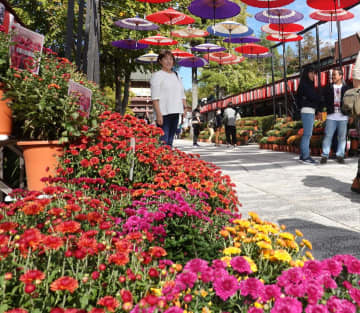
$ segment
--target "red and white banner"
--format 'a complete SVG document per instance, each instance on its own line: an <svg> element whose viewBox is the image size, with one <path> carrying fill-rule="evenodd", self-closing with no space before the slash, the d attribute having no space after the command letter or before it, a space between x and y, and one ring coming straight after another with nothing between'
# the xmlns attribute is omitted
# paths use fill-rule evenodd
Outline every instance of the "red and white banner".
<svg viewBox="0 0 360 313"><path fill-rule="evenodd" d="M80 110L87 113L87 117L88 116L90 115L91 107L91 103L92 91L84 86L71 80L70 79L69 84L68 95L71 95L77 98Z"/></svg>

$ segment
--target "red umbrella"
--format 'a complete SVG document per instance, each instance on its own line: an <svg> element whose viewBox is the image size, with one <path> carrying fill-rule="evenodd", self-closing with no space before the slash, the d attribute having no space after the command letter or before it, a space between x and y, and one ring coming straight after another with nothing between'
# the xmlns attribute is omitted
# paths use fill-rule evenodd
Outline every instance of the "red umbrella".
<svg viewBox="0 0 360 313"><path fill-rule="evenodd" d="M236 58L236 56L229 53L223 52L215 52L207 54L203 57L209 61L210 60L216 62L221 65L225 63L222 62L230 61L234 61Z"/></svg>
<svg viewBox="0 0 360 313"><path fill-rule="evenodd" d="M315 9L322 10L335 10L337 9L349 7L359 2L359 0L307 0L307 5Z"/></svg>
<svg viewBox="0 0 360 313"><path fill-rule="evenodd" d="M178 49L171 50L171 52L175 57L179 58L183 58L194 57L194 55L188 52L181 50L177 48Z"/></svg>
<svg viewBox="0 0 360 313"><path fill-rule="evenodd" d="M171 0L138 0L136 1L151 3L163 3L173 1Z"/></svg>
<svg viewBox="0 0 360 313"><path fill-rule="evenodd" d="M152 22L169 25L185 25L194 23L195 21L193 18L181 12L177 11L172 8L168 8L168 9L151 14L146 17L146 19Z"/></svg>
<svg viewBox="0 0 360 313"><path fill-rule="evenodd" d="M208 36L209 34L208 32L200 29L189 27L181 29L177 30L176 30L170 33L174 37L188 38L203 37Z"/></svg>
<svg viewBox="0 0 360 313"><path fill-rule="evenodd" d="M311 13L310 16L313 20L314 19L322 21L341 21L351 19L354 17L354 14L343 9L340 9L336 10L321 10Z"/></svg>
<svg viewBox="0 0 360 313"><path fill-rule="evenodd" d="M278 32L283 33L295 33L303 30L304 28L302 25L293 23L288 23L290 24L269 24L269 28Z"/></svg>
<svg viewBox="0 0 360 313"><path fill-rule="evenodd" d="M237 47L234 50L240 53L251 54L260 54L264 53L269 52L269 49L266 47L256 44L250 44L252 43Z"/></svg>
<svg viewBox="0 0 360 313"><path fill-rule="evenodd" d="M303 39L303 37L299 35L295 34L271 34L266 37L267 40L272 41L286 42L295 41L299 41Z"/></svg>
<svg viewBox="0 0 360 313"><path fill-rule="evenodd" d="M147 44L152 45L161 45L159 46L168 45L174 45L178 43L178 41L172 39L164 36L161 36L159 33L158 35L149 37L139 40L139 43Z"/></svg>
<svg viewBox="0 0 360 313"><path fill-rule="evenodd" d="M262 8L274 8L284 6L289 4L295 1L296 0L243 0L241 1L251 6Z"/></svg>

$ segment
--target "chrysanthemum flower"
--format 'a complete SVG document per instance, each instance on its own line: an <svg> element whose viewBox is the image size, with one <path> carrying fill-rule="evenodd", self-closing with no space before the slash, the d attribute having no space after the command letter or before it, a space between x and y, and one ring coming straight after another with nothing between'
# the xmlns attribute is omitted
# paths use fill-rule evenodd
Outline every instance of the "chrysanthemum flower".
<svg viewBox="0 0 360 313"><path fill-rule="evenodd" d="M63 290L67 290L71 293L72 293L78 288L78 284L77 280L71 277L67 276L64 276L60 278L51 283L50 288L53 291Z"/></svg>
<svg viewBox="0 0 360 313"><path fill-rule="evenodd" d="M45 279L45 275L42 271L36 270L30 270L25 273L26 274L21 275L19 280L25 284L27 284Z"/></svg>
<svg viewBox="0 0 360 313"><path fill-rule="evenodd" d="M225 301L236 293L240 288L239 282L237 280L235 276L229 275L222 275L222 276L216 279L215 280L213 284L216 295L220 297L223 301Z"/></svg>
<svg viewBox="0 0 360 313"><path fill-rule="evenodd" d="M106 307L107 310L111 312L115 312L115 309L120 305L118 301L118 300L111 296L106 296L98 300L97 304Z"/></svg>
<svg viewBox="0 0 360 313"><path fill-rule="evenodd" d="M232 258L230 262L232 268L236 271L242 274L251 274L252 272L250 265L244 257L240 256L235 256L237 257Z"/></svg>

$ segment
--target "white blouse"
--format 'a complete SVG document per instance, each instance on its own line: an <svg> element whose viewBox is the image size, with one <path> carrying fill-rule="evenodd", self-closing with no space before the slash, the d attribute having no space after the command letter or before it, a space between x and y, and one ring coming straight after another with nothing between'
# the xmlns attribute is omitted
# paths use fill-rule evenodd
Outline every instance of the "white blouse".
<svg viewBox="0 0 360 313"><path fill-rule="evenodd" d="M159 105L160 111L162 115L174 114L178 113L181 114L184 112L183 107L183 102L182 100L186 98L183 86L180 77L174 72L169 73L162 70L156 72L152 75L150 83L151 87L151 94L152 100L159 100Z"/></svg>

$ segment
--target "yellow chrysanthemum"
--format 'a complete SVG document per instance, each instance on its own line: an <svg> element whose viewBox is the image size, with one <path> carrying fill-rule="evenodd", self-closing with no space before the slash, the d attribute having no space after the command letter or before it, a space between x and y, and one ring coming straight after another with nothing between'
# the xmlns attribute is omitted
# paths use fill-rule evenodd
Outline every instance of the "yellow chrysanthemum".
<svg viewBox="0 0 360 313"><path fill-rule="evenodd" d="M225 231L226 230L232 234L236 234L236 231L234 227L225 227Z"/></svg>
<svg viewBox="0 0 360 313"><path fill-rule="evenodd" d="M260 247L262 249L266 249L270 250L272 249L272 245L269 243L265 241L260 241L256 243L258 247Z"/></svg>
<svg viewBox="0 0 360 313"><path fill-rule="evenodd" d="M208 309L210 308L204 307L203 307L201 312L204 313L210 313L212 312Z"/></svg>
<svg viewBox="0 0 360 313"><path fill-rule="evenodd" d="M259 224L263 224L263 222L259 217L257 213L253 212L249 212L248 215L250 216L251 220L252 220Z"/></svg>
<svg viewBox="0 0 360 313"><path fill-rule="evenodd" d="M310 241L306 239L303 239L302 242L307 248L308 246L308 249L312 250L312 245Z"/></svg>
<svg viewBox="0 0 360 313"><path fill-rule="evenodd" d="M275 250L273 257L276 261L277 260L284 262L290 262L292 258L291 257L289 253L287 251L283 250Z"/></svg>
<svg viewBox="0 0 360 313"><path fill-rule="evenodd" d="M253 234L257 234L258 232L259 231L254 228L248 228L247 231L248 233Z"/></svg>
<svg viewBox="0 0 360 313"><path fill-rule="evenodd" d="M276 240L276 242L277 244L282 247L286 248L287 247L286 243L283 239L279 238Z"/></svg>
<svg viewBox="0 0 360 313"><path fill-rule="evenodd" d="M241 249L237 247L227 247L229 248L225 248L223 251L223 254L227 256L233 255L235 254L239 254L241 253Z"/></svg>
<svg viewBox="0 0 360 313"><path fill-rule="evenodd" d="M226 230L221 230L220 233L221 236L225 238L226 238L231 234Z"/></svg>
<svg viewBox="0 0 360 313"><path fill-rule="evenodd" d="M286 228L286 227L283 223L281 226L280 224L280 229L284 231Z"/></svg>
<svg viewBox="0 0 360 313"><path fill-rule="evenodd" d="M200 294L202 297L206 297L208 294L208 292L203 289L200 290Z"/></svg>
<svg viewBox="0 0 360 313"><path fill-rule="evenodd" d="M161 289L155 288L150 288L151 292L155 295L159 297L162 296L162 292Z"/></svg>
<svg viewBox="0 0 360 313"><path fill-rule="evenodd" d="M294 241L286 240L286 243L287 247L293 250L295 250L295 252L298 252L299 251L299 247L297 243L295 242L297 241Z"/></svg>
<svg viewBox="0 0 360 313"><path fill-rule="evenodd" d="M231 258L230 256L227 256L223 257L220 259L226 263L229 268L230 264Z"/></svg>
<svg viewBox="0 0 360 313"><path fill-rule="evenodd" d="M295 266L298 267L303 267L304 266L304 262L301 260L296 260L295 262Z"/></svg>
<svg viewBox="0 0 360 313"><path fill-rule="evenodd" d="M295 232L298 237L303 237L303 234L300 230L296 229Z"/></svg>
<svg viewBox="0 0 360 313"><path fill-rule="evenodd" d="M291 240L295 240L295 236L292 234L288 232L283 232L285 233L280 233L279 236L280 237L284 239Z"/></svg>
<svg viewBox="0 0 360 313"><path fill-rule="evenodd" d="M268 243L271 243L271 239L265 234L263 233L257 233L255 236L255 240L260 241L264 241Z"/></svg>
<svg viewBox="0 0 360 313"><path fill-rule="evenodd" d="M243 228L247 228L250 227L251 223L249 221L245 220L241 220L237 219L239 220L234 220L233 223L238 225Z"/></svg>
<svg viewBox="0 0 360 313"><path fill-rule="evenodd" d="M263 304L259 303L260 302L255 302L254 305L254 307L262 309L264 307Z"/></svg>
<svg viewBox="0 0 360 313"><path fill-rule="evenodd" d="M310 251L306 251L305 254L309 259L313 260L314 258L311 252Z"/></svg>
<svg viewBox="0 0 360 313"><path fill-rule="evenodd" d="M256 273L254 272L257 272L258 269L256 264L255 263L251 258L247 256L243 256L243 257L249 264L252 271L252 272Z"/></svg>

